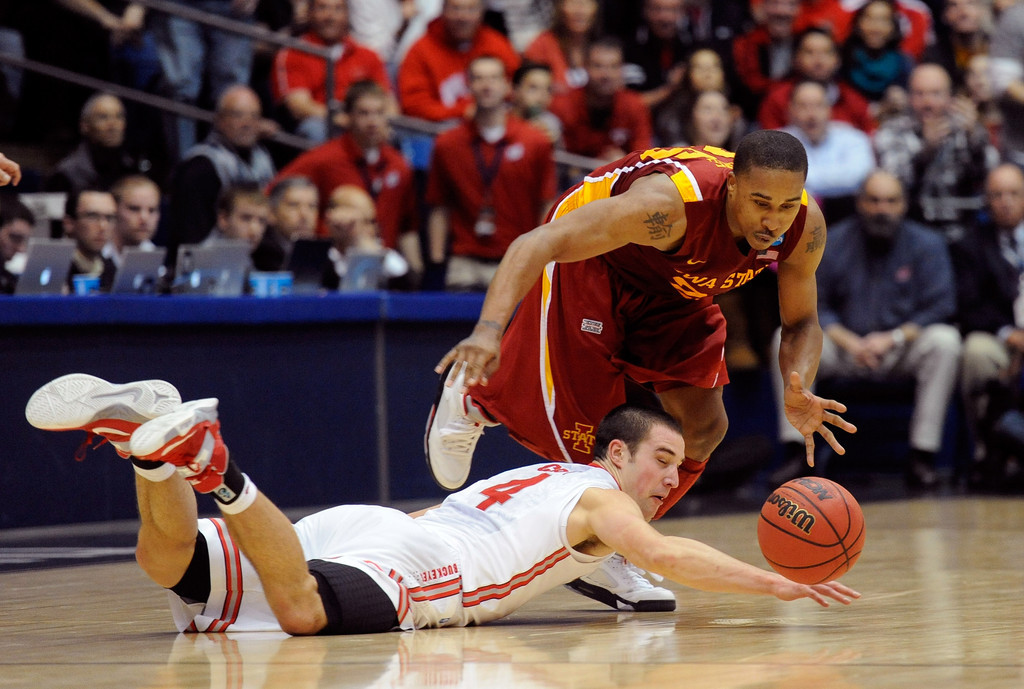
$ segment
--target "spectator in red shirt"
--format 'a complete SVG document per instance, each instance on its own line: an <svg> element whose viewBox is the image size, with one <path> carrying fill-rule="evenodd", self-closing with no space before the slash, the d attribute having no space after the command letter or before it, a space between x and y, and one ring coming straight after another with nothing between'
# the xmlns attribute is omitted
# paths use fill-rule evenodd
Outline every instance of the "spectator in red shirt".
<svg viewBox="0 0 1024 689"><path fill-rule="evenodd" d="M796 22L796 28L798 32L812 26L828 29L840 44L844 43L852 30L853 15L870 0L803 0ZM926 2L919 0L895 0L899 14L902 37L900 48L916 60L920 60L926 48L934 42L934 31L932 11Z"/></svg>
<svg viewBox="0 0 1024 689"><path fill-rule="evenodd" d="M398 90L402 111L407 115L432 121L442 121L462 117L473 101L466 83L466 69L475 58L485 55L496 56L503 63L506 77L510 79L521 59L510 43L502 34L482 24L484 9L483 0L444 0L441 16L429 24L425 35L412 45L399 67L397 76Z"/></svg>
<svg viewBox="0 0 1024 689"><path fill-rule="evenodd" d="M294 131L319 143L328 139L327 64L322 58L286 47L276 54L271 85L274 99L296 123ZM390 94L391 86L384 63L374 51L353 41L349 36L349 28L347 0L312 0L309 11L310 30L302 36L302 40L319 47L339 47L341 52L334 64L333 98L340 101L352 83L367 79L375 81Z"/></svg>
<svg viewBox="0 0 1024 689"><path fill-rule="evenodd" d="M473 60L468 69L468 83L474 99L474 117L443 133L436 139L425 198L432 207L429 222L430 258L436 265L448 260L445 284L448 290L486 290L511 241L540 224L557 192L552 146L544 133L509 112L506 100L511 88L501 59L485 56Z"/></svg>
<svg viewBox="0 0 1024 689"><path fill-rule="evenodd" d="M343 108L349 122L349 128L345 133L300 155L283 169L271 184L271 188L281 179L296 176L306 177L315 184L319 192L320 206L318 235L327 236L326 212L331 194L338 186L353 185L362 188L373 198L381 237L386 247L400 250L416 274L421 273L423 264L420 250L413 175L410 166L400 151L388 143L389 128L386 115L388 95L375 81L362 81L352 85L346 94Z"/></svg>
<svg viewBox="0 0 1024 689"><path fill-rule="evenodd" d="M628 152L651 147L651 120L649 111L641 96L625 87L623 76L623 48L617 38L605 37L591 44L587 53L586 65L589 77L586 85L555 97L550 110L562 120L565 149L570 152L609 161L622 157Z"/></svg>
<svg viewBox="0 0 1024 689"><path fill-rule="evenodd" d="M870 104L855 88L837 76L841 65L839 49L835 41L827 30L811 26L798 36L790 76L768 88L758 113L758 122L763 129L779 129L789 124L789 96L795 84L805 80L817 81L825 86L832 110L832 119L848 123L867 133L872 133L877 126L870 112Z"/></svg>
<svg viewBox="0 0 1024 689"><path fill-rule="evenodd" d="M735 96L742 106L748 119L755 119L757 112L757 107L773 82L786 76L791 67L796 35L795 22L799 7L799 0L762 0L756 13L758 23L753 29L737 37L733 43L733 62L741 88Z"/></svg>
<svg viewBox="0 0 1024 689"><path fill-rule="evenodd" d="M599 7L597 0L557 0L555 7L555 16L550 29L539 34L523 53L523 57L536 62L548 64L551 68L556 93L585 85L587 78L584 62L587 48L597 35L597 20Z"/></svg>

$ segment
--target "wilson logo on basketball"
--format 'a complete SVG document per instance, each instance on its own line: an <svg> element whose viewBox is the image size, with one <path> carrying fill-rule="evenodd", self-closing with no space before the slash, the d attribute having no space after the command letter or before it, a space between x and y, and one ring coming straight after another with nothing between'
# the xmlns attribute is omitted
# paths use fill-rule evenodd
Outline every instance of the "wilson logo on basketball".
<svg viewBox="0 0 1024 689"><path fill-rule="evenodd" d="M779 516L789 520L793 525L805 533L810 534L815 522L815 517L802 508L796 503L786 498L781 496L777 493L773 493L767 500L768 503L777 507Z"/></svg>

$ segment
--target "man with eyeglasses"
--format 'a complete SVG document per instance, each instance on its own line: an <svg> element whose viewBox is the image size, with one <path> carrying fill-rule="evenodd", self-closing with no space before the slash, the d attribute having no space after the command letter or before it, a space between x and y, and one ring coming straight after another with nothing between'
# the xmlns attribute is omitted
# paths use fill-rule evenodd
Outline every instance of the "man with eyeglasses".
<svg viewBox="0 0 1024 689"><path fill-rule="evenodd" d="M102 252L104 247L110 239L117 219L117 205L112 193L98 189L88 188L77 192L72 192L68 195L63 222L65 236L75 240L76 247L68 277L69 291L72 291L74 275L91 275L100 277L100 291L110 291L117 267L112 260L103 256Z"/></svg>
<svg viewBox="0 0 1024 689"><path fill-rule="evenodd" d="M18 277L23 270L28 241L32 234L35 218L31 210L15 198L4 198L0 212L0 294L12 294Z"/></svg>

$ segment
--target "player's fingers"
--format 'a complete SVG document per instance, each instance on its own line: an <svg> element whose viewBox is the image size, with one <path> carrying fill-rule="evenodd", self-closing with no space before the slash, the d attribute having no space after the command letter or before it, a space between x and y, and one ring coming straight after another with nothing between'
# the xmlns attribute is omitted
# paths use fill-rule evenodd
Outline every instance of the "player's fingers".
<svg viewBox="0 0 1024 689"><path fill-rule="evenodd" d="M809 467L814 467L814 460L815 448L813 434L805 435L805 443L806 461Z"/></svg>
<svg viewBox="0 0 1024 689"><path fill-rule="evenodd" d="M835 400L827 399L822 399L821 403L824 408L829 410L841 413L845 413L847 409L846 405L842 403Z"/></svg>
<svg viewBox="0 0 1024 689"><path fill-rule="evenodd" d="M836 414L828 413L823 415L823 422L828 423L849 433L854 433L857 431L856 426Z"/></svg>
<svg viewBox="0 0 1024 689"><path fill-rule="evenodd" d="M457 358L457 350L454 348L449 350L436 366L435 365L434 371L439 375L443 372L448 365Z"/></svg>
<svg viewBox="0 0 1024 689"><path fill-rule="evenodd" d="M837 454L841 455L845 455L845 449L838 441L830 429L823 425L821 425L818 430L819 433Z"/></svg>
<svg viewBox="0 0 1024 689"><path fill-rule="evenodd" d="M788 386L790 390L798 393L802 392L803 388L802 378L797 371L791 371L789 375L789 381Z"/></svg>

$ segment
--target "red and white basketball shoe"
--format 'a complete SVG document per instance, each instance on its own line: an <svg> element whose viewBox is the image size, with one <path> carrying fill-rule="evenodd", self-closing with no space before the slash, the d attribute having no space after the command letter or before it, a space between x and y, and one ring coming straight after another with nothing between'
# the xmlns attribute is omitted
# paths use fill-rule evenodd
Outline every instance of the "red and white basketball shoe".
<svg viewBox="0 0 1024 689"><path fill-rule="evenodd" d="M30 397L25 410L26 419L32 426L45 430L62 431L85 430L89 435L76 454L76 459L82 460L95 435L105 439L94 447L108 441L114 446L119 455L126 458L130 456L129 441L134 431L143 423L172 411L180 406L181 399L176 387L162 380L148 380L116 385L93 375L74 373L57 378L42 386Z"/></svg>
<svg viewBox="0 0 1024 689"><path fill-rule="evenodd" d="M130 445L131 453L142 460L166 462L178 467L178 471L199 493L209 493L222 486L222 476L227 468L229 455L221 436L217 410L218 398L207 398L181 404L176 410L147 422L136 429L131 438Z"/></svg>

